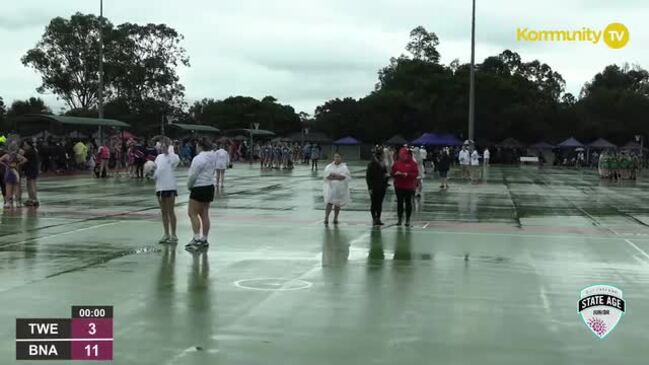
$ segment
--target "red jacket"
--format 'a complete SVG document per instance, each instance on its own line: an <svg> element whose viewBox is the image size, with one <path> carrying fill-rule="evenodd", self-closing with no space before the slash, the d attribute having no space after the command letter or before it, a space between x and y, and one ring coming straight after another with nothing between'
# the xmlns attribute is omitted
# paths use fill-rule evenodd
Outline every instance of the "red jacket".
<svg viewBox="0 0 649 365"><path fill-rule="evenodd" d="M402 190L409 190L413 191L416 190L417 184L417 179L419 172L418 167L415 161L410 159L405 162L401 160L395 161L392 168L392 175L394 179L394 183L395 189ZM396 172L401 172L407 174L406 176L402 175L395 175Z"/></svg>

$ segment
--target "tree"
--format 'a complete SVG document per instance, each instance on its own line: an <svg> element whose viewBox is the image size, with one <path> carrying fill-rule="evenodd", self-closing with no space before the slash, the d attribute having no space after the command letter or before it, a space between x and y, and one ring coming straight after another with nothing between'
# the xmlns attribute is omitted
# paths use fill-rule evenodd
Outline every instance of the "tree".
<svg viewBox="0 0 649 365"><path fill-rule="evenodd" d="M117 97L122 98L128 102L133 110L138 110L151 100L177 106L181 106L185 88L180 82L176 70L178 66L189 66L189 59L184 48L180 46L183 36L173 29L164 24L148 24L144 26L130 23L126 23L118 26L114 33L116 41L112 55L107 59L106 72L110 76L112 89Z"/></svg>
<svg viewBox="0 0 649 365"><path fill-rule="evenodd" d="M0 97L0 123L4 122L5 117L7 112L6 107L5 105L2 97Z"/></svg>
<svg viewBox="0 0 649 365"><path fill-rule="evenodd" d="M135 115L143 113L150 117L152 104L162 107L155 119L159 121L163 114L174 113L183 106L184 87L180 82L175 68L182 66L189 66L189 60L184 49L180 45L183 37L173 29L163 24L148 24L143 26L129 23L121 24L116 28L107 20L101 20L95 16L77 13L68 20L59 17L52 20L46 28L45 33L34 49L29 50L22 59L23 64L33 68L41 74L43 84L38 88L39 92L51 91L64 100L73 114L80 115L92 115L97 106L99 81L99 29L102 29L104 44L104 85L107 104L116 98L128 104L129 111ZM131 118L140 123L150 118Z"/></svg>
<svg viewBox="0 0 649 365"><path fill-rule="evenodd" d="M26 100L17 100L13 102L7 114L8 117L15 117L30 114L52 114L51 109L46 105L44 101L40 98L32 97Z"/></svg>
<svg viewBox="0 0 649 365"><path fill-rule="evenodd" d="M437 63L439 62L440 55L436 48L439 44L439 40L437 36L434 32L429 32L422 26L418 26L410 32L410 40L406 47L406 50L411 53L414 59L428 62Z"/></svg>
<svg viewBox="0 0 649 365"><path fill-rule="evenodd" d="M222 100L208 99L207 98L193 104L189 109L189 113L193 118L196 123L201 123L215 126L224 130L242 128L250 128L250 124L254 122L260 123L260 128L272 130L281 134L301 129L300 128L300 117L291 106L281 104L277 103L277 99L271 96L267 96L260 101L252 97L236 96Z"/></svg>
<svg viewBox="0 0 649 365"><path fill-rule="evenodd" d="M99 18L93 15L86 15L77 12L69 20L59 17L53 19L46 28L44 35L35 48L28 51L21 61L26 66L32 67L42 75L42 85L37 89L39 93L50 91L59 96L67 104L70 109L80 109L87 110L97 102L97 93L99 81L98 69L99 59L99 34L100 24L106 37L105 47L107 55L111 53L111 34L113 27L111 23L105 20L101 25Z"/></svg>

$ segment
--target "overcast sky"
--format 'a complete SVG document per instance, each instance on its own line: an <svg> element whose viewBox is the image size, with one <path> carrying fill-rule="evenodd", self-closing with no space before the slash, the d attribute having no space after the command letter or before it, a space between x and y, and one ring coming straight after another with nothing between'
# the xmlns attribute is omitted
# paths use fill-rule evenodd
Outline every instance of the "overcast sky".
<svg viewBox="0 0 649 365"><path fill-rule="evenodd" d="M366 96L377 82L377 71L388 63L390 58L403 53L410 29L420 25L438 34L443 64L456 58L468 63L470 55L470 0L199 0L104 0L105 15L116 25L124 22L147 23L167 23L185 36L184 45L191 59L191 68L180 69L181 81L186 87L186 100L191 103L204 97L223 98L233 95L248 95L259 98L270 94L301 111L312 113L315 107L332 98ZM568 91L577 95L582 85L608 64L627 62L649 68L649 6L645 0L606 1L602 0L546 0L542 1L478 0L476 62L508 48L520 53L524 61L538 59L547 63L564 76ZM14 2L0 12L0 93L6 104L35 95L41 77L20 63L21 56L39 40L49 20L56 16L68 17L75 12L98 13L99 0L23 0ZM604 45L523 43L516 41L516 28L543 29L580 29L584 26L602 30L610 22L622 22L629 28L631 40L625 48L613 51ZM63 104L53 95L41 95L57 112Z"/></svg>

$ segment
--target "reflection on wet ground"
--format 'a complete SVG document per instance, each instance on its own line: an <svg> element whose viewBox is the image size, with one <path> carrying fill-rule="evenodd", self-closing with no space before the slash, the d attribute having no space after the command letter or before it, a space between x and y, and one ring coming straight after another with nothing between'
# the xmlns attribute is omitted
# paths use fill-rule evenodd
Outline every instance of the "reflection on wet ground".
<svg viewBox="0 0 649 365"><path fill-rule="evenodd" d="M412 228L395 226L395 195L390 191L386 196L384 219L387 225L379 229L370 226L363 165L353 164L352 203L343 210L340 226L323 226L322 176L300 166L295 171L264 171L242 164L228 171L226 188L218 194L212 210L213 228L210 250L190 255L181 248L191 235L185 212L188 194L182 188L177 203L180 243L176 246L157 245L161 230L152 184L123 178L100 181L85 177L52 178L41 181L42 208L5 211L0 216L0 306L5 324L19 317L66 317L72 304L103 304L115 306L115 363L134 364L447 364L605 364L617 359L626 364L644 364L644 330L649 324L649 307L645 287L649 280L649 184L646 180L616 184L600 181L592 172L584 171L491 166L480 184L470 184L452 178L450 191L440 191L436 179L426 179L423 195L416 202ZM577 315L577 300L582 287L603 282L622 287L631 310L605 342L594 340ZM0 347L2 363L13 364L13 328L7 325L0 333L6 346ZM184 186L186 171L179 171L180 186Z"/></svg>

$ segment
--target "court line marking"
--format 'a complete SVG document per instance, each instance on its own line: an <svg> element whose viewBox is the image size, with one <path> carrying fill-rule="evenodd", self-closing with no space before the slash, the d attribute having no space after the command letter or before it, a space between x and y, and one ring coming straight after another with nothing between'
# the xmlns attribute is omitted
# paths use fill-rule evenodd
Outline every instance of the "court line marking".
<svg viewBox="0 0 649 365"><path fill-rule="evenodd" d="M1 246L2 248L14 246L37 240L42 240L60 236L69 234L76 233L88 230L116 224L124 222L119 221L113 222L96 225L90 227L80 228L75 230L63 232L45 236L31 238L16 242L7 244Z"/></svg>
<svg viewBox="0 0 649 365"><path fill-rule="evenodd" d="M628 239L625 239L626 244L627 243L635 249L642 255L648 259L649 259L649 254L645 251L638 247L638 246Z"/></svg>
<svg viewBox="0 0 649 365"><path fill-rule="evenodd" d="M262 291L292 291L306 289L313 287L313 283L305 280L297 279L292 279L272 278L268 278L262 278L244 279L236 281L233 284L237 287L243 289ZM272 280L285 281L284 285L290 282L301 282L301 286L287 288L283 287L275 288L258 288L260 287L247 286L241 283L253 281L263 281L266 280Z"/></svg>

